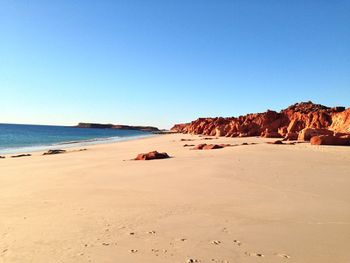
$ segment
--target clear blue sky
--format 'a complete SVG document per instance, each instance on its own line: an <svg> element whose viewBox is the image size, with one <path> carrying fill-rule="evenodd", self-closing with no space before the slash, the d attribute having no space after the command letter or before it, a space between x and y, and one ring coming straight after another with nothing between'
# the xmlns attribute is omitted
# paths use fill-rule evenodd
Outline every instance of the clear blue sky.
<svg viewBox="0 0 350 263"><path fill-rule="evenodd" d="M279 0L131 0L89 1L85 0L29 1L16 1L0 0L0 122L15 123L63 124L71 125L80 121L110 123L153 125L166 128L175 123L189 121L201 116L232 116L269 109L279 110L295 102L308 100L332 106L339 105L350 106L350 1L308 0L283 1Z"/></svg>

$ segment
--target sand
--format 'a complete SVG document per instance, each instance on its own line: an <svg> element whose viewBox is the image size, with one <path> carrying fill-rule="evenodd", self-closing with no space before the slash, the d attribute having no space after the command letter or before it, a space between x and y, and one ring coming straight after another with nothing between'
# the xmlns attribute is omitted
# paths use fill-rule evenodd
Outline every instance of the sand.
<svg viewBox="0 0 350 263"><path fill-rule="evenodd" d="M171 134L124 142L91 146L81 152L70 149L64 154L43 156L38 152L29 157L0 159L0 262L91 262L104 263L115 262L195 262L328 262L350 262L350 147L323 147L306 144L288 145L275 145L265 144L268 139L254 138L223 138L207 141L198 136ZM182 145L204 143L230 143L255 142L259 144L204 151L191 151ZM148 161L129 161L139 153L153 150L164 151L174 157L169 159ZM180 142L180 138L192 138L196 141Z"/></svg>

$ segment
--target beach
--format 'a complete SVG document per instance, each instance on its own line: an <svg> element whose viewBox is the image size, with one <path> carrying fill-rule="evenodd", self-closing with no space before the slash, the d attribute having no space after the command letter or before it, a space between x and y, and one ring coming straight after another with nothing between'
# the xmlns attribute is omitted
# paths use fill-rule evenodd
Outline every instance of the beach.
<svg viewBox="0 0 350 263"><path fill-rule="evenodd" d="M266 143L275 139L253 138L214 138L208 141L199 136L184 134L169 134L116 143L87 146L85 152L73 147L63 154L43 156L41 151L26 157L0 159L0 262L96 262L100 263L129 262L291 262L341 263L350 261L349 245L350 241L350 147L313 146L308 143L300 143L293 145L275 145ZM154 150L168 153L172 158L161 160L133 161L137 154ZM213 150L191 150L183 144L228 143L237 145ZM193 141L180 141L187 138Z"/></svg>

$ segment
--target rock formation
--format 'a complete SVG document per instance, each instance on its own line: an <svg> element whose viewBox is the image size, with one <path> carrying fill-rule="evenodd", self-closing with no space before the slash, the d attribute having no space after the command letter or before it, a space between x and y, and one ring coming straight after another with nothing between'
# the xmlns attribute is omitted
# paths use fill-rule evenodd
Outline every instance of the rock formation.
<svg viewBox="0 0 350 263"><path fill-rule="evenodd" d="M15 158L24 157L31 156L31 154L21 154L17 155L11 156L11 158Z"/></svg>
<svg viewBox="0 0 350 263"><path fill-rule="evenodd" d="M339 137L331 135L321 135L319 136L315 136L311 138L310 143L313 145L333 145L346 146L350 146L350 137Z"/></svg>
<svg viewBox="0 0 350 263"><path fill-rule="evenodd" d="M256 136L260 136L268 138L283 138L286 140L310 140L313 136L324 135L334 135L338 137L345 135L350 134L350 107L346 111L344 107L335 107L331 108L319 104L315 104L310 101L306 102L297 103L279 112L268 110L264 113L248 114L244 116L223 118L224 117L210 118L200 118L190 123L182 124L176 124L171 130L176 132L214 136L239 137Z"/></svg>
<svg viewBox="0 0 350 263"><path fill-rule="evenodd" d="M233 146L229 144L200 144L191 149L194 150L205 150L220 149L226 147Z"/></svg>
<svg viewBox="0 0 350 263"><path fill-rule="evenodd" d="M44 155L51 155L65 153L66 151L67 150L55 149L53 150L49 150L46 152L42 154Z"/></svg>
<svg viewBox="0 0 350 263"><path fill-rule="evenodd" d="M146 160L161 159L170 158L168 154L164 152L162 153L160 153L156 151L151 151L153 152L146 153L142 153L137 155L137 157L133 160Z"/></svg>

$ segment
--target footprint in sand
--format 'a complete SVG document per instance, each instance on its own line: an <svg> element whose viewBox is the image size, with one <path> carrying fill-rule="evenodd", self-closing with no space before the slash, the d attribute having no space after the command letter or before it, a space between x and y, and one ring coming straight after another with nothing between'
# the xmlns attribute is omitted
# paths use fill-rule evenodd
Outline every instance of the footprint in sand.
<svg viewBox="0 0 350 263"><path fill-rule="evenodd" d="M246 255L251 256L260 257L264 257L264 255L260 253L250 252L245 252Z"/></svg>
<svg viewBox="0 0 350 263"><path fill-rule="evenodd" d="M241 246L242 244L239 240L235 240L233 241L237 246Z"/></svg>
<svg viewBox="0 0 350 263"><path fill-rule="evenodd" d="M274 254L277 256L283 258L288 259L291 257L289 255L285 254Z"/></svg>
<svg viewBox="0 0 350 263"><path fill-rule="evenodd" d="M212 262L221 263L229 263L229 261L227 260L221 260L215 259L211 259Z"/></svg>
<svg viewBox="0 0 350 263"><path fill-rule="evenodd" d="M221 244L221 241L217 240L213 240L211 243L215 245L217 245Z"/></svg>

